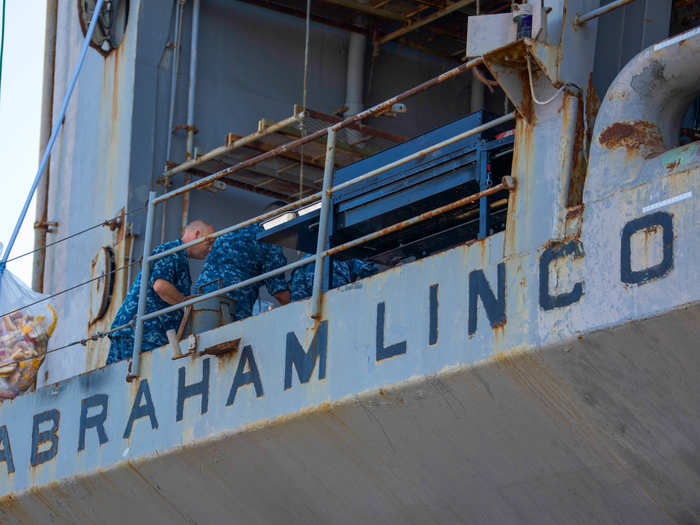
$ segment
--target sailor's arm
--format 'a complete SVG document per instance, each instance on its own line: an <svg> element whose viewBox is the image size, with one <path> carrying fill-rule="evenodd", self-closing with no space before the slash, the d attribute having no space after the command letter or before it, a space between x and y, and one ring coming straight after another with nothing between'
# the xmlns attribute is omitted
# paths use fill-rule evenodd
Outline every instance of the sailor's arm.
<svg viewBox="0 0 700 525"><path fill-rule="evenodd" d="M158 296L164 301L170 305L178 304L184 300L185 298L172 283L164 279L160 278L154 281L153 285L153 289Z"/></svg>

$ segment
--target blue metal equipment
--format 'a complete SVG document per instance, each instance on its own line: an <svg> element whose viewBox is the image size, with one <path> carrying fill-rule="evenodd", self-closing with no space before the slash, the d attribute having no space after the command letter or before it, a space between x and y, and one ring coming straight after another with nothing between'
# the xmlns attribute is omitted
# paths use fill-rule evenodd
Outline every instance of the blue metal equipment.
<svg viewBox="0 0 700 525"><path fill-rule="evenodd" d="M488 188L510 174L514 137L507 132L513 125L508 123L466 138L358 184L334 193L326 246L333 247ZM392 265L405 260L422 257L472 239L483 238L504 228L507 205L507 191L480 199L479 205L469 205L346 251L338 256L344 259L356 257L386 265ZM496 116L480 111L341 169L335 173L335 183L340 184L491 120ZM303 207L297 217L264 232L259 239L309 253L315 253L319 210L304 213Z"/></svg>

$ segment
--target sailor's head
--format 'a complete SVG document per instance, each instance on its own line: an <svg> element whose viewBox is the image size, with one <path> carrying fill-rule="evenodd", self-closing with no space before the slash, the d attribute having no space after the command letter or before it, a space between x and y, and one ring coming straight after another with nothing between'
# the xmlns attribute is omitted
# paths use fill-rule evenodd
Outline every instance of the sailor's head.
<svg viewBox="0 0 700 525"><path fill-rule="evenodd" d="M206 237L214 233L215 229L210 224L203 220L197 219L189 223L185 228L181 239L183 243L187 243L203 237ZM188 256L195 259L205 259L210 251L215 239L210 238L205 241L190 247L186 249Z"/></svg>

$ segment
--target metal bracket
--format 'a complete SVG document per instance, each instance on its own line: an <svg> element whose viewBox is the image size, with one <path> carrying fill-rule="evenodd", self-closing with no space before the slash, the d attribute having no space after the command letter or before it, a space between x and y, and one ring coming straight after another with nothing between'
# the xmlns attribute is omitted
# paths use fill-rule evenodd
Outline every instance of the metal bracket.
<svg viewBox="0 0 700 525"><path fill-rule="evenodd" d="M238 338L233 340L218 344L208 347L201 352L201 354L210 355L214 355L219 356L228 353L234 353L238 350L242 338Z"/></svg>
<svg viewBox="0 0 700 525"><path fill-rule="evenodd" d="M549 97L561 83L558 77L559 73L558 46L550 45L527 38L523 38L483 55L483 62L498 83L519 114L530 123L534 117L532 95L530 91L527 66L527 56L531 57L534 88L543 97Z"/></svg>
<svg viewBox="0 0 700 525"><path fill-rule="evenodd" d="M44 230L48 233L56 233L59 223L55 221L36 221L34 224L34 230Z"/></svg>

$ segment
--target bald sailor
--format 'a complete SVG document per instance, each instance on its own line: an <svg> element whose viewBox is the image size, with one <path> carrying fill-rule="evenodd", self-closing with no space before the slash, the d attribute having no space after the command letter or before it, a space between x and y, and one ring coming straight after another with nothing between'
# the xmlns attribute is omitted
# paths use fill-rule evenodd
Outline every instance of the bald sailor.
<svg viewBox="0 0 700 525"><path fill-rule="evenodd" d="M145 312L150 313L180 303L190 291L191 281L188 259L206 259L214 240L208 240L171 254L151 262L149 279L146 296ZM169 343L165 332L170 329L178 330L183 314L182 310L176 310L144 322L141 350L145 352ZM134 328L130 326L109 335L111 344L106 364L132 358L134 343ZM151 251L152 256L214 233L214 227L202 220L194 220L186 226L181 239L163 243ZM141 272L139 272L113 322L111 328L127 324L135 318L137 310L139 291L141 280Z"/></svg>

